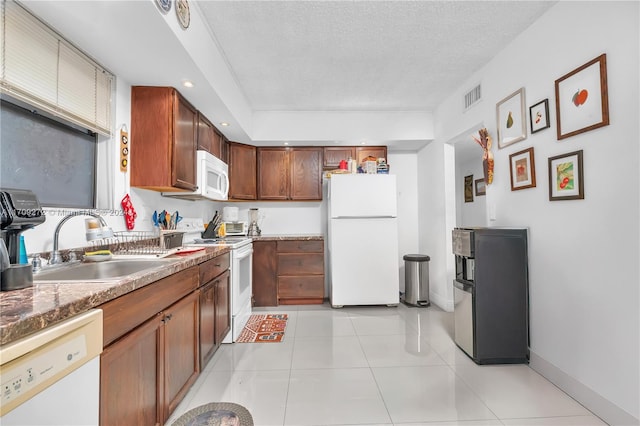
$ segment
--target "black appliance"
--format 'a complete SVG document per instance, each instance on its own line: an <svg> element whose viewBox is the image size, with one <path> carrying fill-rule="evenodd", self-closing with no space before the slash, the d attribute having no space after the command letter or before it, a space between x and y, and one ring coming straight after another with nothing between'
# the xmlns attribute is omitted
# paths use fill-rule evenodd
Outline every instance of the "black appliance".
<svg viewBox="0 0 640 426"><path fill-rule="evenodd" d="M20 235L26 230L45 222L45 216L36 196L32 191L28 190L8 188L0 188L0 243L7 249L2 251L2 267L0 285L0 290L13 290L31 286L33 281L31 265L19 265Z"/></svg>
<svg viewBox="0 0 640 426"><path fill-rule="evenodd" d="M510 228L455 228L452 233L453 251L456 267L456 277L454 281L454 324L456 344L477 364L529 363L528 266L527 243L527 230Z"/></svg>

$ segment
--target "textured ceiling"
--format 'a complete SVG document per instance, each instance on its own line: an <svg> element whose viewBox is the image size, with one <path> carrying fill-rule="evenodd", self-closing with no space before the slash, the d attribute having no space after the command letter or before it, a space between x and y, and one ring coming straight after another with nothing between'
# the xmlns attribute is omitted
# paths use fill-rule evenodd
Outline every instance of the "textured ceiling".
<svg viewBox="0 0 640 426"><path fill-rule="evenodd" d="M251 107L256 110L322 111L326 110L403 111L432 111L446 96L486 63L556 2L544 1L199 1L198 4Z"/></svg>
<svg viewBox="0 0 640 426"><path fill-rule="evenodd" d="M154 0L53 0L20 0L34 13L129 85L163 85L179 87L187 99L217 124L223 121L232 124L222 130L230 140L261 145L293 140L299 145L340 143L350 145L363 141L386 145L395 150L416 150L430 142L430 122L408 119L386 123L399 111L409 111L405 118L423 114L428 117L444 98L456 90L553 5L556 1L289 1L189 0L192 12L192 25L184 35L192 38L200 29L206 37L206 29L197 25L202 15L223 59L215 52L209 57L204 52L215 49L204 36L197 57L185 48L174 12L162 16ZM307 111L295 126L288 126L286 111ZM333 111L377 111L358 121L350 114L332 114ZM195 82L193 91L181 86L185 77ZM331 126L322 121L326 116L337 117ZM128 120L124 111L117 125ZM382 117L383 124L371 117ZM371 130L378 125L386 130ZM479 149L470 141L471 149Z"/></svg>

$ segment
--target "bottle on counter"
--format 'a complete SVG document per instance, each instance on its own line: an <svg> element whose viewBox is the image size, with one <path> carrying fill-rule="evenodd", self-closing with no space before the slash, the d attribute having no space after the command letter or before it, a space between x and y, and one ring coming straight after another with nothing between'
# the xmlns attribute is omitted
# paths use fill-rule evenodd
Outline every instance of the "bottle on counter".
<svg viewBox="0 0 640 426"><path fill-rule="evenodd" d="M19 248L19 264L29 264L25 245L24 236L20 235Z"/></svg>
<svg viewBox="0 0 640 426"><path fill-rule="evenodd" d="M350 157L349 158L347 162L348 166L348 171L351 173L357 173L357 165L355 160Z"/></svg>

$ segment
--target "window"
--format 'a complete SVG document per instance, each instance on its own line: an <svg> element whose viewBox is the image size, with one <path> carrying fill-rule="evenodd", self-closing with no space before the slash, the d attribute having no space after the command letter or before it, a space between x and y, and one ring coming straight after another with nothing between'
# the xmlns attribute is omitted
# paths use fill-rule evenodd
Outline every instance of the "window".
<svg viewBox="0 0 640 426"><path fill-rule="evenodd" d="M82 208L95 208L95 190L97 137L95 133L55 120L37 112L2 99L0 111L0 133L2 137L0 148L0 182L3 187L29 189L34 192L43 206Z"/></svg>
<svg viewBox="0 0 640 426"><path fill-rule="evenodd" d="M89 208L112 208L113 171L110 163L114 142L111 138L113 125L112 112L112 101L115 88L115 77L14 0L2 0L0 23L0 88L2 102L0 122L0 186L29 189L35 192L42 205L56 207Z"/></svg>

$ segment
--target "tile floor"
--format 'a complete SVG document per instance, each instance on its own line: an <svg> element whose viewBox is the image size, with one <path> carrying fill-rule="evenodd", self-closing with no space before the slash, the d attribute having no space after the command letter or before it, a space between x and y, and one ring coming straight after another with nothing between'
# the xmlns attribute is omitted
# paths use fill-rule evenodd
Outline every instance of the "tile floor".
<svg viewBox="0 0 640 426"><path fill-rule="evenodd" d="M209 402L233 402L243 405L251 412L256 426L285 425L554 425L605 425L600 419L526 365L477 366L453 342L453 315L436 307L414 308L401 304L397 307L349 307L334 309L325 305L259 308L254 311L289 314L285 337L281 343L241 343L222 345L167 423L169 425L180 415L190 409Z"/></svg>

